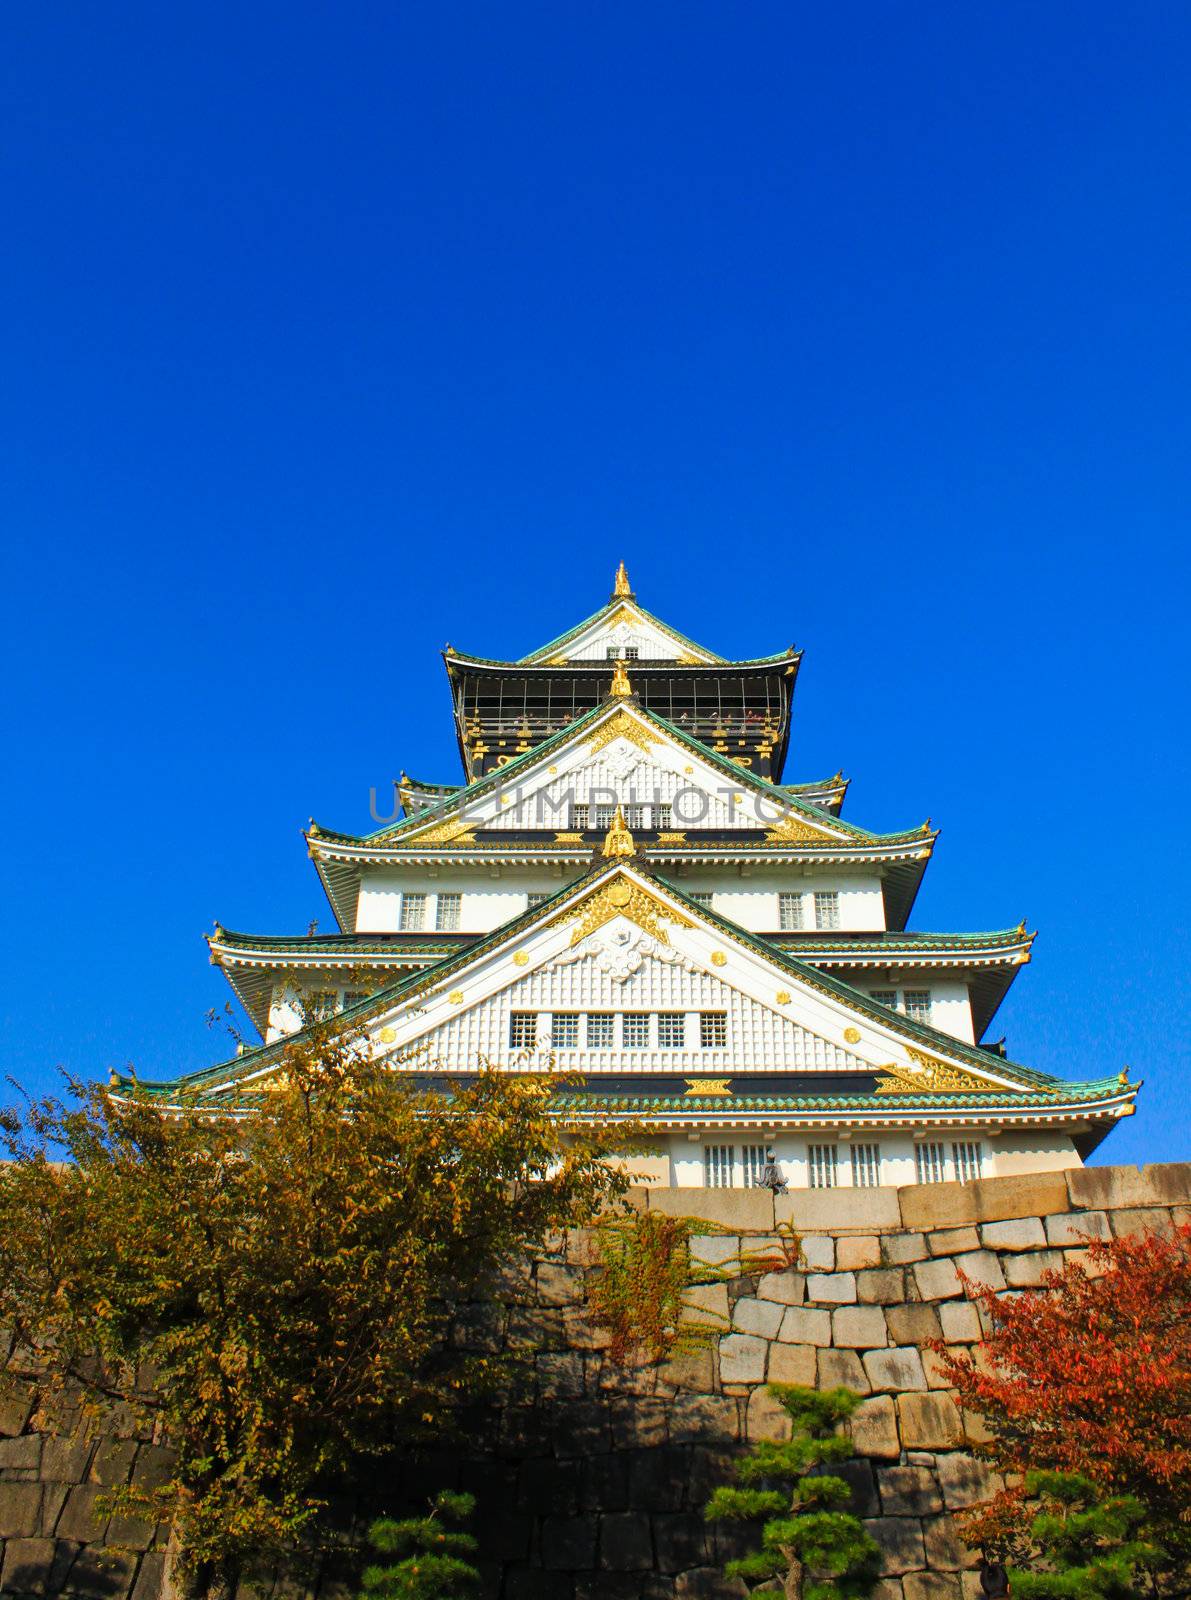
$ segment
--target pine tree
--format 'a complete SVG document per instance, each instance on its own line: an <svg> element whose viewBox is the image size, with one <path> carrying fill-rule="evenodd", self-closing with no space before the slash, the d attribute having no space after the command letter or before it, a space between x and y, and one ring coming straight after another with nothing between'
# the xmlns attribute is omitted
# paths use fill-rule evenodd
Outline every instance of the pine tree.
<svg viewBox="0 0 1191 1600"><path fill-rule="evenodd" d="M394 1564L369 1566L363 1574L362 1600L459 1600L479 1583L480 1574L467 1558L476 1553L475 1537L456 1525L464 1523L474 1511L475 1501L471 1494L442 1491L434 1499L426 1516L398 1520L383 1518L374 1522L369 1531L369 1542L381 1555L401 1557Z"/></svg>
<svg viewBox="0 0 1191 1600"><path fill-rule="evenodd" d="M1025 1475L1025 1495L1041 1502L1031 1521L1029 1567L1011 1566L1011 1594L1026 1600L1128 1600L1156 1592L1149 1576L1167 1564L1163 1551L1140 1535L1147 1509L1132 1496L1109 1496L1088 1478L1073 1472L1033 1471Z"/></svg>
<svg viewBox="0 0 1191 1600"><path fill-rule="evenodd" d="M856 1600L870 1593L878 1569L878 1549L857 1518L843 1509L852 1497L849 1483L823 1469L851 1458L852 1441L837 1430L851 1415L862 1397L845 1388L819 1392L802 1386L774 1384L768 1388L792 1418L792 1437L786 1441L759 1441L734 1468L738 1486L717 1488L705 1509L706 1520L763 1520L760 1550L726 1564L726 1575L750 1581L784 1578L788 1600Z"/></svg>

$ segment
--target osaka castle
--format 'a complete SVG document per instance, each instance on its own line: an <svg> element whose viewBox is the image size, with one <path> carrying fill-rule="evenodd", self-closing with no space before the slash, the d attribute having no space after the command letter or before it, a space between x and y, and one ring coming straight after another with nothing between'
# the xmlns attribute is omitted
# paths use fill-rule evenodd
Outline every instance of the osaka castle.
<svg viewBox="0 0 1191 1600"><path fill-rule="evenodd" d="M338 928L300 937L214 930L209 949L262 1038L230 1061L148 1090L173 1104L243 1110L282 1072L287 1041L336 1012L395 1070L445 1087L479 1070L566 1073L553 1101L562 1126L631 1120L649 1129L652 1152L629 1159L639 1178L666 1185L830 1187L901 1185L1078 1166L1136 1101L1126 1075L1070 1083L1031 1069L986 1035L1034 939L1024 925L988 932L913 932L907 924L938 835L929 822L884 833L843 818L846 777L785 779L798 650L731 662L679 633L639 603L622 563L606 606L518 661L444 650L463 780L400 780L394 820L362 836L310 823L306 843Z"/></svg>

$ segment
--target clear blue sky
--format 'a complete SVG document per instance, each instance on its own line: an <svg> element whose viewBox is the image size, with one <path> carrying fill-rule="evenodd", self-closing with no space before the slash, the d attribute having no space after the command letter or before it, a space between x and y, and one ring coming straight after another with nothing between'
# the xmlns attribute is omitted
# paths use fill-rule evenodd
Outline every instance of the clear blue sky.
<svg viewBox="0 0 1191 1600"><path fill-rule="evenodd" d="M622 555L645 604L728 656L803 645L789 777L850 772L849 816L883 830L935 819L944 831L913 920L918 928L1040 927L1036 955L995 1024L1019 1059L1071 1078L1133 1069L1147 1080L1139 1115L1102 1147L1103 1160L1188 1157L1187 552L1191 327L1191 11L1184 3L943 5L212 4L18 5L5 16L0 486L5 551L4 1062L31 1087L133 1061L143 1076L175 1075L226 1053L202 1018L228 994L200 939L211 923L274 933L332 923L298 832L309 815L348 831L369 827L368 792L401 769L448 782L458 774L440 646L519 655L602 604Z"/></svg>

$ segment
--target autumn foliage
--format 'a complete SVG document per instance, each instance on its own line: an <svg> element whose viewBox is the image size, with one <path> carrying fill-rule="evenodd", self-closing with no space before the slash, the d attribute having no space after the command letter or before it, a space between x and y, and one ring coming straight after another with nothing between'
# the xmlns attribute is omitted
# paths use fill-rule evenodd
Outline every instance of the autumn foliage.
<svg viewBox="0 0 1191 1600"><path fill-rule="evenodd" d="M1165 1235L1152 1234L1089 1244L1087 1256L1045 1276L1040 1290L1001 1298L990 1290L977 1295L991 1331L974 1358L935 1347L964 1408L982 1415L992 1437L980 1450L994 1468L1012 1477L1032 1470L1079 1474L1104 1494L1134 1498L1144 1509L1145 1529L1180 1567L1191 1555L1191 1225ZM1011 1487L968 1517L964 1535L974 1544L1008 1549L1028 1534L1033 1514L1022 1487Z"/></svg>

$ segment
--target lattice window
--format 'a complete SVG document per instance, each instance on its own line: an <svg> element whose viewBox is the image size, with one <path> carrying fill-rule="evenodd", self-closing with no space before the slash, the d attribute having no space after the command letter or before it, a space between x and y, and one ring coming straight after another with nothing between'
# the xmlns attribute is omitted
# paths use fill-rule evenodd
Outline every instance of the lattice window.
<svg viewBox="0 0 1191 1600"><path fill-rule="evenodd" d="M546 891L530 891L527 895L527 907L532 908L543 903L549 897Z"/></svg>
<svg viewBox="0 0 1191 1600"><path fill-rule="evenodd" d="M794 931L803 929L803 897L801 893L793 892L784 892L779 894L779 926L781 931Z"/></svg>
<svg viewBox="0 0 1191 1600"><path fill-rule="evenodd" d="M809 1188L833 1188L837 1186L838 1170L838 1149L836 1145L808 1145L808 1166Z"/></svg>
<svg viewBox="0 0 1191 1600"><path fill-rule="evenodd" d="M625 1013L622 1018L622 1043L625 1048L645 1048L649 1046L650 1013Z"/></svg>
<svg viewBox="0 0 1191 1600"><path fill-rule="evenodd" d="M588 830L589 825L589 808L587 804L576 803L571 806L571 830L580 832Z"/></svg>
<svg viewBox="0 0 1191 1600"><path fill-rule="evenodd" d="M670 830L672 823L672 807L670 803L657 803L652 808L652 826L657 830Z"/></svg>
<svg viewBox="0 0 1191 1600"><path fill-rule="evenodd" d="M870 1143L858 1144L851 1145L852 1182L854 1187L870 1188L880 1186L880 1145Z"/></svg>
<svg viewBox="0 0 1191 1600"><path fill-rule="evenodd" d="M639 659L640 653L639 647L633 646L624 646L623 657L627 660L634 660Z"/></svg>
<svg viewBox="0 0 1191 1600"><path fill-rule="evenodd" d="M883 989L871 991L871 999L892 1010L897 1010L898 991Z"/></svg>
<svg viewBox="0 0 1191 1600"><path fill-rule="evenodd" d="M702 1048L722 1049L727 1047L727 1017L726 1012L700 1012L700 1044Z"/></svg>
<svg viewBox="0 0 1191 1600"><path fill-rule="evenodd" d="M709 891L699 891L689 893L689 898L696 904L707 909L711 909L713 900L713 894Z"/></svg>
<svg viewBox="0 0 1191 1600"><path fill-rule="evenodd" d="M360 990L344 990L342 998L342 1009L346 1010L350 1007L367 999L369 992Z"/></svg>
<svg viewBox="0 0 1191 1600"><path fill-rule="evenodd" d="M915 1020L929 1023L932 1015L932 995L930 990L906 989L903 996L904 1009L907 1016Z"/></svg>
<svg viewBox="0 0 1191 1600"><path fill-rule="evenodd" d="M741 1152L742 1160L743 1180L745 1188L753 1188L761 1186L761 1178L764 1170L766 1150L764 1145L744 1145Z"/></svg>
<svg viewBox="0 0 1191 1600"><path fill-rule="evenodd" d="M586 1044L588 1048L610 1048L614 1046L615 1038L615 1017L613 1013L588 1013L586 1020Z"/></svg>
<svg viewBox="0 0 1191 1600"><path fill-rule="evenodd" d="M462 893L439 893L437 900L436 926L439 931L457 931L460 927Z"/></svg>
<svg viewBox="0 0 1191 1600"><path fill-rule="evenodd" d="M400 915L400 930L405 931L421 931L425 925L425 908L426 896L422 893L403 893L401 900Z"/></svg>
<svg viewBox="0 0 1191 1600"><path fill-rule="evenodd" d="M610 805L596 805L594 809L593 827L599 831L607 831L611 826L617 807Z"/></svg>
<svg viewBox="0 0 1191 1600"><path fill-rule="evenodd" d="M325 1021L336 1015L339 1009L339 996L336 990L315 990L308 993L305 1006L308 1016L314 1021Z"/></svg>
<svg viewBox="0 0 1191 1600"><path fill-rule="evenodd" d="M626 825L630 830L641 830L644 826L644 815L645 809L642 804L628 804L623 807L623 812ZM611 817L609 817L609 827L611 824Z"/></svg>
<svg viewBox="0 0 1191 1600"><path fill-rule="evenodd" d="M530 1012L511 1012L509 1024L509 1044L511 1049L518 1050L532 1049L536 1046L537 1014Z"/></svg>
<svg viewBox="0 0 1191 1600"><path fill-rule="evenodd" d="M979 1142L969 1141L956 1141L952 1147L956 1178L959 1182L964 1183L978 1179L983 1175L983 1159L982 1146Z"/></svg>
<svg viewBox="0 0 1191 1600"><path fill-rule="evenodd" d="M682 1048L685 1043L685 1015L680 1012L664 1012L658 1014L658 1046L662 1048Z"/></svg>
<svg viewBox="0 0 1191 1600"><path fill-rule="evenodd" d="M917 1182L921 1184L943 1182L945 1178L945 1146L939 1142L919 1142L915 1148L916 1170Z"/></svg>
<svg viewBox="0 0 1191 1600"><path fill-rule="evenodd" d="M579 1014L575 1012L554 1012L551 1019L551 1040L553 1048L570 1049L577 1047L579 1034Z"/></svg>
<svg viewBox="0 0 1191 1600"><path fill-rule="evenodd" d="M839 930L840 924L839 891L815 891L814 896L816 927L820 930Z"/></svg>
<svg viewBox="0 0 1191 1600"><path fill-rule="evenodd" d="M708 1145L704 1151L705 1173L705 1186L709 1188L730 1188L733 1184L734 1151L731 1145Z"/></svg>

